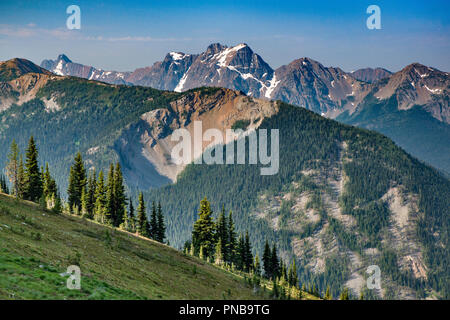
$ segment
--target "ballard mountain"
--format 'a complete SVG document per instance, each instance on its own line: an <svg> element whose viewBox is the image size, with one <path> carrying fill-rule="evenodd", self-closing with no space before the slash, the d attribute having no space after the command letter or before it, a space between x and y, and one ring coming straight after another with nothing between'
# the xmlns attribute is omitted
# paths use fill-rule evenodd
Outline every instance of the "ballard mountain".
<svg viewBox="0 0 450 320"><path fill-rule="evenodd" d="M382 272L382 290L373 292L373 297L395 298L434 297L449 298L449 246L448 242L450 195L450 181L436 171L407 154L390 140L380 134L348 126L322 117L310 111L283 103L255 99L233 90L217 88L199 88L180 93L135 86L114 85L72 77L54 75L24 59L13 59L0 64L0 98L3 108L0 114L0 163L5 163L7 151L13 138L23 150L31 134L40 147L40 160L48 162L62 191L66 190L68 169L76 152L81 150L87 168L106 169L110 162L117 161L121 163L130 194L134 196L136 188L147 188L146 198L161 202L167 225L167 234L170 244L180 249L188 238L197 214L199 200L207 196L218 213L222 205L233 212L238 233L248 229L255 251L261 255L265 239L275 241L284 260L296 259L301 283L314 281L322 292L329 284L335 297L345 285L356 295L365 285L367 265L378 264ZM223 130L238 126L246 128L280 129L280 169L277 175L261 177L259 165L199 165L177 166L170 161L170 137L176 127L191 130L194 120L203 121L203 129L216 128Z"/></svg>

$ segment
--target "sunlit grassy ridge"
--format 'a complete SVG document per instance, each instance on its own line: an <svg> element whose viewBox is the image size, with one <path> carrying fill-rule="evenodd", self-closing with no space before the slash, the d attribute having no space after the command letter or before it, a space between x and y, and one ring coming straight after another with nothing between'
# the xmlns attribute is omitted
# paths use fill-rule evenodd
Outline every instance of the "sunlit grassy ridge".
<svg viewBox="0 0 450 320"><path fill-rule="evenodd" d="M0 193L0 299L259 299L268 297L268 293L261 290L257 292L240 277L195 258L183 254L170 247L76 217L54 214L40 210L36 204L16 200ZM70 290L65 287L68 276L64 274L68 266L74 264L80 266L82 275L81 290Z"/></svg>

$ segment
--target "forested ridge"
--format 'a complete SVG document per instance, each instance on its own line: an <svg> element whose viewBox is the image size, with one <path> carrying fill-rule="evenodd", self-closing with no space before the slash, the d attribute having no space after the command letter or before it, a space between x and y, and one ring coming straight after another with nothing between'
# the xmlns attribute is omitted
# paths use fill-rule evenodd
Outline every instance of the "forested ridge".
<svg viewBox="0 0 450 320"><path fill-rule="evenodd" d="M292 238L306 238L317 233L326 223L341 246L362 254L366 248L378 248L381 253L377 262L395 283L413 288L419 297L423 297L432 289L438 291L441 297L449 297L448 273L449 250L448 239L448 209L450 205L450 182L438 172L410 156L383 135L345 125L326 119L304 109L282 103L278 113L264 120L260 128L280 129L280 171L275 176L260 176L260 165L188 165L178 178L176 184L145 191L143 197L161 205L166 225L167 241L180 250L189 238L197 217L199 201L206 196L212 205L213 216L217 217L222 206L232 211L237 233L249 232L249 240L253 245L253 254L262 254L266 240L276 245L284 260L290 265L293 260ZM19 106L14 105L0 114L0 158L3 167L12 138L16 140L19 149L24 150L29 136L33 136L39 148L41 166L48 162L54 179L65 199L70 167L77 152L81 152L86 167L107 171L110 164L119 160L113 145L122 130L139 119L140 115L156 108L168 107L169 103L189 92L181 94L140 87L115 86L74 78L65 78L48 82L38 93L36 98ZM415 279L409 272L400 271L395 250L380 237L388 227L391 212L382 198L391 187L399 186L416 198L419 212L415 226L415 236L419 241L427 269L427 281ZM261 204L261 196L278 194L289 191L293 182L298 183L301 190L307 190L314 194L310 206L320 214L320 221L307 225L300 233L283 225L292 215L290 203L284 201L278 213L280 229L275 230L268 220L255 217L254 212ZM329 215L322 197L327 187L311 180L304 174L305 170L329 171L339 165L348 179L339 201L343 214L354 217L358 223L355 232L349 232L341 222ZM326 257L324 273L314 274L306 267L307 257L296 257L300 283L314 283L322 293L328 285L332 295L337 296L344 286L344 280L349 276L348 261L339 256ZM126 188L129 198L136 204L138 200L139 189ZM49 110L41 99L56 101L59 109ZM200 88L204 95L220 89ZM346 150L341 146L347 144ZM346 159L342 161L343 152Z"/></svg>
<svg viewBox="0 0 450 320"><path fill-rule="evenodd" d="M179 246L190 236L188 227L195 221L196 205L205 194L216 207L216 213L222 204L234 211L237 231L248 230L257 252L261 252L266 238L276 242L282 251L292 252L291 237L298 235L288 230L274 231L265 220L255 218L250 214L257 207L259 194L266 191L277 192L287 188L292 181L302 181L301 171L307 169L318 169L331 166L338 160L340 144L344 141L348 144L347 153L353 161L344 162L344 170L349 179L345 192L340 200L344 213L356 216L361 237L345 232L338 221L327 216L324 209L322 219L328 220L340 242L351 250L360 251L374 246L384 250L379 237L381 229L385 226L390 212L380 199L392 186L403 185L409 192L418 195L418 204L421 215L417 223L416 233L423 247L426 261L430 271L427 285L413 279L411 275L400 272L395 259L387 259L390 251L380 261L383 270L392 276L392 280L419 290L421 296L428 284L446 296L449 252L448 241L448 209L450 205L450 182L438 172L410 156L383 135L337 123L323 118L309 111L282 104L279 113L264 121L260 128L280 128L280 172L273 176L261 176L258 165L189 165L178 178L177 183L148 192L149 197L157 199L171 216L168 220L168 235L174 245ZM316 279L322 288L330 282L334 294L339 293L339 283L345 273L333 274L332 270L338 270L342 261L327 261L328 278L320 276ZM299 269L306 280L312 276L308 271Z"/></svg>

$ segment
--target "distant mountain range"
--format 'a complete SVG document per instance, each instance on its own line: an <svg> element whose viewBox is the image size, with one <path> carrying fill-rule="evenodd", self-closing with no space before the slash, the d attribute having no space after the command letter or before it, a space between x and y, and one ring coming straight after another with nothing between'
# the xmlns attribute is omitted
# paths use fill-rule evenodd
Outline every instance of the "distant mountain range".
<svg viewBox="0 0 450 320"><path fill-rule="evenodd" d="M263 98L282 101L303 107L318 113L323 113L334 117L346 110L352 113L359 106L366 96L376 88L380 99L386 99L393 95L397 90L401 91L399 109L406 110L415 105L426 105L426 110L439 120L449 123L450 119L448 108L441 108L450 84L447 73L415 63L394 74L382 68L366 68L348 73L337 67L326 67L311 58L301 58L274 70L246 44L229 47L216 43L210 45L202 54L187 54L180 52L169 52L163 61L157 62L151 66L137 69L132 72L105 71L73 62L63 53L55 60L44 60L40 66L58 75L67 75L116 84L138 85L179 92L203 86L223 87L241 91L247 95L257 98ZM378 82L391 77L392 81Z"/></svg>
<svg viewBox="0 0 450 320"><path fill-rule="evenodd" d="M157 62L151 66L137 69L131 72L106 71L72 62L68 57L62 54L55 60L44 60L40 66L58 75L68 75L115 84L148 86L153 88L180 92L203 86L223 87L241 91L251 97L274 100L279 100L311 110L325 116L350 124L379 131L387 135L413 155L450 174L450 119L449 96L450 82L448 73L416 63L407 66L396 73L380 68L373 69L369 68L348 72L336 67L326 67L311 58L300 58L275 70L270 66L246 44L229 47L216 43L210 45L205 52L198 54L187 54L180 52L169 52L163 61ZM389 102L389 108L378 108L375 116L374 105L383 104Z"/></svg>

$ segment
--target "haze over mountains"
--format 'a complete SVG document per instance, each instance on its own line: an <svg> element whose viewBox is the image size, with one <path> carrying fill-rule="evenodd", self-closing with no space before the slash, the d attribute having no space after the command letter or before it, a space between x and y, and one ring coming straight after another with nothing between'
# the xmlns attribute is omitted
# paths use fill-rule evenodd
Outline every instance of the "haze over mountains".
<svg viewBox="0 0 450 320"><path fill-rule="evenodd" d="M61 55L55 60L44 60L40 66L59 75L69 75L116 84L138 85L179 92L203 86L223 87L241 91L249 96L262 99L279 100L308 109L331 118L336 118L340 121L378 131L387 135L413 155L448 173L450 172L450 147L447 142L450 138L449 78L448 73L416 63L409 65L395 73L379 68L365 68L348 73L337 67L326 67L311 58L301 58L274 70L246 44L229 47L216 43L209 46L204 53L196 54L187 54L180 52L169 52L163 61L157 62L151 66L137 69L132 72L106 71L72 62L65 55ZM376 116L374 112L374 104L389 104L389 108L377 108Z"/></svg>
<svg viewBox="0 0 450 320"><path fill-rule="evenodd" d="M215 205L215 213L223 205L232 210L238 232L248 229L255 251L261 253L266 239L277 244L280 254L287 260L297 259L301 283L315 283L323 290L329 284L335 296L345 285L357 296L365 285L364 274L367 265L378 264L383 271L383 290L372 294L383 298L449 297L447 272L450 181L438 172L413 158L387 138L377 133L341 124L304 109L282 103L250 97L239 91L221 88L199 88L181 92L163 91L141 86L123 86L51 73L21 58L0 63L0 150L8 150L13 138L23 151L29 136L33 135L39 147L40 159L48 162L62 193L67 189L67 178L74 155L80 150L87 169L106 170L111 161L120 161L131 197L135 199L135 188L146 189L145 198L161 202L166 216L168 241L179 249L188 238L197 214L199 200L205 196ZM195 119L205 123L204 129L214 127L223 130L239 124L245 131L255 128L280 130L280 170L276 176L260 176L260 165L190 165L180 168L170 163L170 138L175 128L189 129ZM412 76L416 86L427 85L431 90L447 78L446 74L413 64L401 77L378 81L373 85L360 82L342 73L343 83L359 85L369 91L357 110L351 114L343 112L343 116L360 115L364 119L365 110L373 110L368 116L403 108L409 108L409 101L425 96L427 89L418 91L417 96L407 96L413 86L405 87ZM317 89L323 83L315 78L320 74L338 79L339 69L331 71L307 59L295 61L291 68L299 67L302 75L314 77ZM426 72L438 78L433 86ZM0 154L0 163L6 163L6 152ZM428 110L420 110L441 124ZM431 110L437 101L432 99L427 103ZM445 112L435 113L444 119Z"/></svg>

